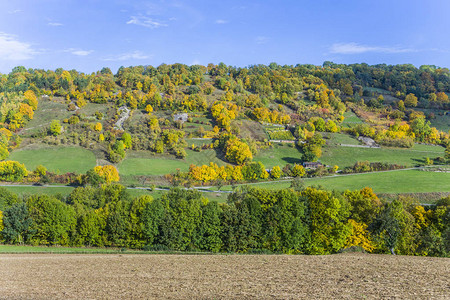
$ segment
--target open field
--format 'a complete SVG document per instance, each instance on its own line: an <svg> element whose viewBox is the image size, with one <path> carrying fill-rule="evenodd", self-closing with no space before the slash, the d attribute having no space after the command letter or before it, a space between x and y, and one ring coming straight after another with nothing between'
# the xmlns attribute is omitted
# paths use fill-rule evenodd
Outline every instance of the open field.
<svg viewBox="0 0 450 300"><path fill-rule="evenodd" d="M182 160L165 158L158 158L127 158L120 163L118 168L121 175L162 175L166 174L175 173L177 168L183 171L187 171L189 167L189 164Z"/></svg>
<svg viewBox="0 0 450 300"><path fill-rule="evenodd" d="M359 124L364 122L354 113L350 111L344 113L344 118L345 118L343 122L342 121L342 125L349 127L351 127L352 124Z"/></svg>
<svg viewBox="0 0 450 300"><path fill-rule="evenodd" d="M443 258L358 254L346 254L319 256L281 255L165 255L75 254L71 255L51 254L1 254L0 259L0 296L9 299L190 299L293 299L304 298L327 299L385 299L389 298L408 299L445 299L449 292L449 276L450 260Z"/></svg>
<svg viewBox="0 0 450 300"><path fill-rule="evenodd" d="M325 139L327 143L327 145L332 145L337 146L341 144L352 145L362 145L362 143L354 137L350 135L341 133L322 133L322 134Z"/></svg>
<svg viewBox="0 0 450 300"><path fill-rule="evenodd" d="M277 165L283 168L286 164L290 164L301 163L301 157L302 155L295 146L294 144L285 145L281 145L276 144L272 148L268 149L260 150L253 160L255 161L259 161L264 164L265 168L271 168Z"/></svg>
<svg viewBox="0 0 450 300"><path fill-rule="evenodd" d="M48 127L52 120L60 120L61 122L65 119L75 114L75 111L68 111L67 108L68 106L62 98L55 97L55 100L53 101L46 99L41 99L37 109L32 120L27 123L24 129L20 134L24 136L28 136L32 134L40 131ZM87 105L79 109L78 113L84 118L88 119L92 121L96 120L93 115L97 111L105 114L109 106L104 104L87 103Z"/></svg>
<svg viewBox="0 0 450 300"><path fill-rule="evenodd" d="M96 166L96 159L94 154L89 150L79 147L65 147L61 146L53 147L47 147L39 145L35 148L20 149L11 153L7 160L18 161L25 164L25 165L28 170L34 170L39 165L45 166L49 171L57 173L63 173L70 172L83 173Z"/></svg>
<svg viewBox="0 0 450 300"><path fill-rule="evenodd" d="M40 131L44 129L49 126L52 120L62 120L69 117L75 113L67 110L67 105L61 100L56 101L52 101L47 99L40 99L40 101L37 109L32 120L28 122L21 134L26 136Z"/></svg>
<svg viewBox="0 0 450 300"><path fill-rule="evenodd" d="M238 119L240 120L235 120L232 122L238 126L240 130L240 134L245 138L249 137L259 141L262 141L269 138L265 131L263 126L258 122L252 120Z"/></svg>
<svg viewBox="0 0 450 300"><path fill-rule="evenodd" d="M434 118L432 118L429 120L432 127L434 127L441 131L448 132L450 129L450 115L446 110L430 109L419 109L422 111L427 115L431 114L432 113L434 114Z"/></svg>
<svg viewBox="0 0 450 300"><path fill-rule="evenodd" d="M424 162L426 156L433 159L439 156L444 156L444 148L439 146L433 146L416 144L411 148L361 148L341 146L339 144L356 145L360 145L359 141L349 135L334 133L323 133L327 138L327 145L323 147L323 154L320 160L322 163L330 165L338 165L341 169L348 166L352 166L358 161L380 162L393 163L408 166L415 166ZM288 164L301 163L302 153L293 145L283 145L275 144L272 148L260 150L253 160L262 162L267 169L277 165L282 167Z"/></svg>
<svg viewBox="0 0 450 300"><path fill-rule="evenodd" d="M0 186L0 187L4 188L20 196L35 195L35 194L58 195L67 196L73 191L74 187L66 186L55 186L51 187L41 186ZM161 196L168 191L162 190L155 190L151 191L147 189L140 189L128 188L127 191L131 197L138 197L144 195L149 195L156 199L161 197ZM229 193L218 193L206 191L207 192L202 192L202 196L209 199L211 201L216 201L220 203L226 202Z"/></svg>
<svg viewBox="0 0 450 300"><path fill-rule="evenodd" d="M201 165L208 164L212 162L216 163L221 166L226 164L225 162L219 159L216 155L216 151L212 149L203 150L198 152L189 149L186 150L187 156L184 160L175 158L170 156L156 155L151 155L141 152L133 152L129 155L119 164L118 168L121 175L162 175L175 173L178 168L181 171L188 171L190 164Z"/></svg>
<svg viewBox="0 0 450 300"><path fill-rule="evenodd" d="M365 187L372 187L376 193L405 193L450 192L450 173L429 172L418 170L397 170L393 171L355 174L321 178L303 178L305 186L319 185L326 189L333 190L333 189L342 191L347 190L352 190L361 189ZM285 181L255 183L250 185L257 187L271 189L282 189L289 188L291 184L291 180L283 180ZM224 186L221 190L232 190L231 186Z"/></svg>
<svg viewBox="0 0 450 300"><path fill-rule="evenodd" d="M328 189L345 190L345 189L354 190L363 188L367 186L372 187L376 193L406 193L429 192L450 192L450 173L429 172L417 170L401 170L399 171L372 173L366 173L354 175L319 179L321 178L308 179L304 181L308 185L322 185Z"/></svg>
<svg viewBox="0 0 450 300"><path fill-rule="evenodd" d="M432 146L416 144L411 148L360 148L337 146L324 146L322 156L320 160L322 163L330 165L338 165L341 169L345 167L354 165L358 161L383 162L408 166L415 166L424 162L426 157L433 159L440 156L444 157L444 148L439 146Z"/></svg>
<svg viewBox="0 0 450 300"><path fill-rule="evenodd" d="M39 194L55 195L60 194L64 196L69 195L72 191L74 189L73 187L65 186L56 186L56 185L52 187L38 186L0 186L1 187L6 189L18 195L19 196Z"/></svg>

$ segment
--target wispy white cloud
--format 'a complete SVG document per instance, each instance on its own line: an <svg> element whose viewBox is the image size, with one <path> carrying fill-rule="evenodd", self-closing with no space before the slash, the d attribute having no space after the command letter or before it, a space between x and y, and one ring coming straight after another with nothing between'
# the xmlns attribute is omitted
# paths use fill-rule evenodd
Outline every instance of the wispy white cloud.
<svg viewBox="0 0 450 300"><path fill-rule="evenodd" d="M218 19L214 22L217 24L225 24L229 22L227 20L219 19Z"/></svg>
<svg viewBox="0 0 450 300"><path fill-rule="evenodd" d="M91 50L85 50L74 48L70 48L65 50L64 51L64 52L68 52L74 55L81 56L86 56L95 51Z"/></svg>
<svg viewBox="0 0 450 300"><path fill-rule="evenodd" d="M145 54L140 51L135 51L133 52L125 53L114 56L103 58L104 61L116 61L135 60L147 59L151 58L151 56Z"/></svg>
<svg viewBox="0 0 450 300"><path fill-rule="evenodd" d="M141 26L153 29L169 26L167 24L157 21L149 17L145 16L131 16L129 21L126 22L126 24L132 24Z"/></svg>
<svg viewBox="0 0 450 300"><path fill-rule="evenodd" d="M23 11L19 9L15 9L17 10L8 11L8 14L16 14L21 12Z"/></svg>
<svg viewBox="0 0 450 300"><path fill-rule="evenodd" d="M46 25L50 26L54 26L57 27L62 26L65 24L54 22L50 22Z"/></svg>
<svg viewBox="0 0 450 300"><path fill-rule="evenodd" d="M32 48L31 44L19 41L16 36L0 32L0 60L8 60L17 61L31 59L38 52Z"/></svg>
<svg viewBox="0 0 450 300"><path fill-rule="evenodd" d="M409 48L393 47L373 46L369 46L356 43L352 42L353 43L339 43L333 44L330 48L330 53L341 54L359 54L371 52L378 53L383 53L392 54L399 53L416 52L417 50Z"/></svg>
<svg viewBox="0 0 450 300"><path fill-rule="evenodd" d="M259 36L255 38L255 42L258 44L264 44L268 42L269 40L269 38L265 36Z"/></svg>

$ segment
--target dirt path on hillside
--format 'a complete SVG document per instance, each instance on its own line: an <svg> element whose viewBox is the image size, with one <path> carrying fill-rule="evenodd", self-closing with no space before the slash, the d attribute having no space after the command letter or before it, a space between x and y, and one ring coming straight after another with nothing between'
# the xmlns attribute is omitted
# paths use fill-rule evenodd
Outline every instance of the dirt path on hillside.
<svg viewBox="0 0 450 300"><path fill-rule="evenodd" d="M123 106L118 109L121 113L119 118L117 122L116 122L114 127L117 129L122 130L123 130L123 125L126 120L130 117L130 109L125 106Z"/></svg>
<svg viewBox="0 0 450 300"><path fill-rule="evenodd" d="M450 294L450 259L381 255L357 254L348 254L320 256L250 255L92 255L15 254L11 255L0 255L0 298L9 299L302 299L446 299Z"/></svg>

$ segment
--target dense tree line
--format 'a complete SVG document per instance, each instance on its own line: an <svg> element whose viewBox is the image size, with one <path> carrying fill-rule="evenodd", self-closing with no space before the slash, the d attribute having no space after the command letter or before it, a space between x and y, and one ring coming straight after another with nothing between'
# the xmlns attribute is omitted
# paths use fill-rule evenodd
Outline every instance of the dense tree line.
<svg viewBox="0 0 450 300"><path fill-rule="evenodd" d="M30 195L22 199L0 187L0 223L1 237L5 243L18 244L127 247L151 250L203 251L216 252L269 252L299 254L324 254L335 253L345 248L356 247L375 253L391 253L411 255L448 256L450 251L450 198L444 198L435 205L425 207L408 198L400 198L390 202L382 201L368 188L340 193L296 185L294 189L272 190L244 187L230 194L227 203L210 202L195 190L173 189L156 200L149 196L130 197L122 185L104 185L98 188L92 187L76 188L67 198L44 195Z"/></svg>

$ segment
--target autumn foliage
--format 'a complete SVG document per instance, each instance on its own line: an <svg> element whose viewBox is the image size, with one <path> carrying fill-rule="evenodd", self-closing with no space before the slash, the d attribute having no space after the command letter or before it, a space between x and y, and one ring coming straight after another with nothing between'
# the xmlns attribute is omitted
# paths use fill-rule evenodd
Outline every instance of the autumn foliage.
<svg viewBox="0 0 450 300"><path fill-rule="evenodd" d="M117 168L111 165L107 165L105 166L96 166L94 169L94 170L98 175L104 179L106 183L116 182L120 180L119 174Z"/></svg>

